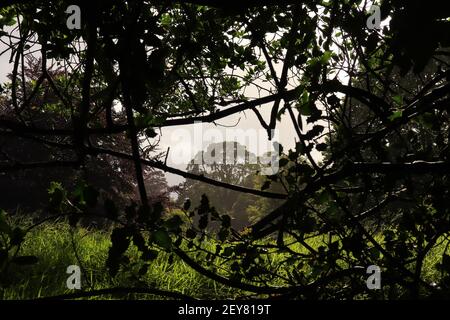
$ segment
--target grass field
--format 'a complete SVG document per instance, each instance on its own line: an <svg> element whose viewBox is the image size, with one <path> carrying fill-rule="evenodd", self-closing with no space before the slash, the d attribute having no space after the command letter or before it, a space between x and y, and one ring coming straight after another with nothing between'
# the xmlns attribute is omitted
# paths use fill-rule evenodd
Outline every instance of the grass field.
<svg viewBox="0 0 450 320"><path fill-rule="evenodd" d="M33 265L16 267L11 274L12 285L5 288L0 288L0 299L31 299L58 295L74 292L66 288L66 281L69 276L66 272L68 265L81 265L83 276L82 280L83 289L101 289L115 287L128 287L136 284L127 272L120 272L114 280L109 276L105 264L110 244L109 236L107 232L89 230L82 228L78 228L73 231L65 222L55 224L45 224L35 229L29 233L20 251L22 255L33 255L38 257L38 263ZM165 290L173 290L200 298L217 297L231 297L240 293L235 290L231 290L204 277L193 270L175 257L174 263L170 265L167 260L167 254L161 254L151 265L148 271L141 279L142 287L149 286ZM156 298L145 294L131 294L126 296L114 296L114 298ZM133 263L133 257L138 258L138 252L131 247L128 252L131 257L130 261ZM103 295L102 298L111 298L111 295Z"/></svg>
<svg viewBox="0 0 450 320"><path fill-rule="evenodd" d="M134 272L121 271L114 279L109 276L105 264L110 244L110 235L107 231L91 230L79 227L73 230L66 222L44 224L32 230L27 236L20 250L21 255L34 255L39 259L35 265L15 267L8 275L11 284L4 288L0 288L0 299L32 299L66 294L75 292L66 288L66 281L69 275L65 272L69 265L81 265L82 271L82 290L92 290L116 287L127 287L136 286L136 280L133 276L139 268L138 252L132 246L128 250L132 267L135 262ZM139 280L140 286L157 288L162 290L175 291L198 298L211 299L232 299L247 294L239 290L226 287L199 274L175 256L172 264L168 263L168 254L159 254L157 259L152 262L148 270ZM430 282L438 276L434 266L439 260L444 248L442 244L428 255L424 267L425 278ZM161 299L160 295L134 294L108 294L95 297L93 299ZM312 239L308 243L314 247L318 247L322 241L318 239ZM272 258L272 263L284 258L276 253Z"/></svg>

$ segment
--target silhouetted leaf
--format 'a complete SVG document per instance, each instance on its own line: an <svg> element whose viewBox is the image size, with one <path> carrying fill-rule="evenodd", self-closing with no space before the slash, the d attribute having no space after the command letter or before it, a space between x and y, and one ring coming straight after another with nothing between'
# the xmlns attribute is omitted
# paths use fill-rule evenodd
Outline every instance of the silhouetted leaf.
<svg viewBox="0 0 450 320"><path fill-rule="evenodd" d="M266 180L261 187L261 190L265 190L269 188L271 184L271 181L267 180Z"/></svg>

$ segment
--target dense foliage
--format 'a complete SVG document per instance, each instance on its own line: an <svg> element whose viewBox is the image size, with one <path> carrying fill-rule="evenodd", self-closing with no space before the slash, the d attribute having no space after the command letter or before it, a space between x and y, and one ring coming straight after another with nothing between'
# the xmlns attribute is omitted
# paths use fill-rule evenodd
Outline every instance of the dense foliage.
<svg viewBox="0 0 450 320"><path fill-rule="evenodd" d="M142 267L137 273L144 273L164 251L170 264L176 257L197 272L217 283L248 292L250 296L321 299L448 297L450 288L450 256L447 252L450 228L449 193L449 136L450 71L448 66L450 11L429 1L387 0L379 2L383 28L367 28L370 3L361 0L249 1L223 3L215 0L151 1L5 0L0 5L0 34L14 67L0 115L0 138L12 136L55 149L50 159L19 157L2 146L0 172L6 176L18 170L70 167L82 171L91 160L106 157L131 164L139 195L139 203L131 202L123 210L88 182L71 189L54 182L48 190L52 217L67 216L73 226L95 206L103 206L106 218L114 222L106 265L112 277L130 268L129 246L137 248ZM280 149L279 172L268 177L259 190L250 185L235 185L193 171L185 172L168 166L163 157L147 149L158 141L158 128L215 121L240 112L254 112L270 138L285 114L298 135L294 150ZM153 168L209 184L211 192L220 187L266 199L282 200L280 205L240 232L231 227L231 216L217 209L206 193L195 206L187 199L180 211L165 209L163 202L150 201L145 181L146 168ZM26 230L10 227L4 213L0 216L0 269L11 269L13 262L34 263L34 257L20 257L20 245ZM382 287L378 290L368 290L365 270L370 264L382 268ZM81 29L68 30L66 8L75 3L81 7ZM40 75L32 79L25 72L25 59L31 55L41 57ZM431 254L440 256L432 280L424 271L424 263ZM35 102L47 83L54 99L50 106ZM62 79L50 71L55 63L67 69ZM40 122L33 107L55 120ZM130 144L126 150L114 144L117 138ZM271 183L283 185L283 192L270 190ZM321 151L325 158L320 163L311 153ZM268 107L271 116L265 120L260 110ZM247 93L251 88L259 93L257 99ZM217 226L212 233L207 227L211 222ZM63 114L65 121L57 121L57 114ZM322 243L311 247L311 239Z"/></svg>

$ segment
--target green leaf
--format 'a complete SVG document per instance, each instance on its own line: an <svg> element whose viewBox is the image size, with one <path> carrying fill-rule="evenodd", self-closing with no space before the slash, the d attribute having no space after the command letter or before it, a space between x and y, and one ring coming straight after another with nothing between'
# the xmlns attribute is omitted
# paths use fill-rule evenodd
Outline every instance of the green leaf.
<svg viewBox="0 0 450 320"><path fill-rule="evenodd" d="M395 103L399 106L402 106L403 104L403 97L400 95L396 95L398 96L393 96L392 98Z"/></svg>
<svg viewBox="0 0 450 320"><path fill-rule="evenodd" d="M387 118L391 121L394 121L395 119L403 117L402 116L402 110L399 110L394 112Z"/></svg>
<svg viewBox="0 0 450 320"><path fill-rule="evenodd" d="M56 182L51 182L50 188L48 190L50 206L53 208L56 208L60 206L66 195L64 190L61 184Z"/></svg>
<svg viewBox="0 0 450 320"><path fill-rule="evenodd" d="M331 59L332 55L332 51L325 51L325 53L321 56L320 61L321 64L327 64L330 59Z"/></svg>
<svg viewBox="0 0 450 320"><path fill-rule="evenodd" d="M78 185L73 193L73 194L80 205L86 205L90 207L95 207L97 203L97 199L99 195L98 191L94 188L92 186L88 185L84 182L82 182L78 184Z"/></svg>
<svg viewBox="0 0 450 320"><path fill-rule="evenodd" d="M167 13L165 13L161 15L161 25L165 27L169 27L171 25L172 21L172 17Z"/></svg>
<svg viewBox="0 0 450 320"><path fill-rule="evenodd" d="M298 108L301 115L307 116L311 115L313 110L312 111L311 105L309 99L309 95L307 91L304 91L301 96L299 105L296 107Z"/></svg>
<svg viewBox="0 0 450 320"><path fill-rule="evenodd" d="M172 240L167 231L163 229L160 229L158 230L152 234L152 239L154 243L167 250L170 250L172 247Z"/></svg>

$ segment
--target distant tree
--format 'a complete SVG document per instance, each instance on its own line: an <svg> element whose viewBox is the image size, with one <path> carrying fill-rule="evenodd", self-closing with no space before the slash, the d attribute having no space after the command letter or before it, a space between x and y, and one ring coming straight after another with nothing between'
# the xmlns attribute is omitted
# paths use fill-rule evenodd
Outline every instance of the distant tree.
<svg viewBox="0 0 450 320"><path fill-rule="evenodd" d="M195 174L204 176L224 183L243 186L244 187L253 188L258 169L257 158L254 154L248 151L246 147L237 142L229 141L224 142L212 143L204 150L198 152L187 166L186 171ZM207 195L211 202L220 213L227 214L232 217L232 224L236 229L241 229L245 226L249 225L249 221L246 210L253 203L257 200L256 196L251 195L223 188L212 190L208 184L198 181L187 179L180 189L179 198L181 205L186 198L190 199L194 207L199 205L203 194Z"/></svg>
<svg viewBox="0 0 450 320"><path fill-rule="evenodd" d="M169 186L166 178L163 172L159 170L149 170L146 174L145 179L145 183L149 198L150 203L160 202L167 207L171 205L171 192L175 195L178 189L178 186Z"/></svg>

